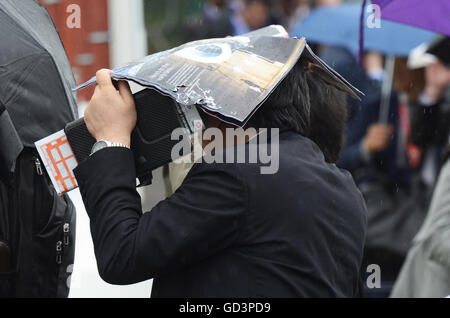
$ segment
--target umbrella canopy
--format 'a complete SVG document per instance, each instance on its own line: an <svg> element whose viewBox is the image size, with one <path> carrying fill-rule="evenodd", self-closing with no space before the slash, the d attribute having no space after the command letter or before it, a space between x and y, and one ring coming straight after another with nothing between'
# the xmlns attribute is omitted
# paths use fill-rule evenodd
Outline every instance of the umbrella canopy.
<svg viewBox="0 0 450 318"><path fill-rule="evenodd" d="M406 1L402 0L372 0L372 3L380 6L381 10L381 18L419 27L425 29L450 36L450 1L446 0L435 0L431 1L417 0L410 0Z"/></svg>
<svg viewBox="0 0 450 318"><path fill-rule="evenodd" d="M315 10L305 19L296 26L291 33L292 36L303 36L310 42L344 47L348 49L356 56L359 49L359 39L361 7L361 3L352 3L348 4L344 4L334 7L322 7ZM417 28L389 21L383 21L381 28L369 28L365 23L364 36L364 50L369 51L376 51L387 55L408 56L409 52L422 43L431 41L435 35L435 33ZM369 17L367 11L365 20Z"/></svg>
<svg viewBox="0 0 450 318"><path fill-rule="evenodd" d="M0 104L5 109L1 115L10 117L14 132L9 131L10 140L18 136L21 146L34 147L34 142L64 128L67 122L73 121L77 117L76 98L71 89L75 86L75 80L62 43L51 19L45 8L33 0L1 0L0 6ZM13 163L18 154L6 151L10 146L2 144L1 158L0 162ZM2 135L7 128L3 125Z"/></svg>

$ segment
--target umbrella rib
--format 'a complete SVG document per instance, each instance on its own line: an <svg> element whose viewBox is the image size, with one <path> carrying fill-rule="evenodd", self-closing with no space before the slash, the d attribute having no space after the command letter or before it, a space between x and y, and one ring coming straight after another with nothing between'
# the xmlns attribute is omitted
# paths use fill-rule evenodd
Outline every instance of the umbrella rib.
<svg viewBox="0 0 450 318"><path fill-rule="evenodd" d="M31 70L22 78L21 79L19 83L18 81L19 86L25 81L26 81L28 77L33 71L40 62L40 58L39 61L33 61L29 63L23 71L22 75L26 70ZM6 105L15 99L18 94L18 93L17 89L16 92L3 101L3 104ZM37 56L43 57L47 54L43 53L40 53L42 54L37 54L29 55L28 58L30 57ZM10 65L16 63L23 59L18 59L13 63L7 64Z"/></svg>
<svg viewBox="0 0 450 318"><path fill-rule="evenodd" d="M6 67L13 64L25 59L27 59L31 57L38 56L42 56L48 54L47 51L43 50L41 52L29 54L30 55L23 56L16 59L12 60L7 63L0 65L0 67Z"/></svg>

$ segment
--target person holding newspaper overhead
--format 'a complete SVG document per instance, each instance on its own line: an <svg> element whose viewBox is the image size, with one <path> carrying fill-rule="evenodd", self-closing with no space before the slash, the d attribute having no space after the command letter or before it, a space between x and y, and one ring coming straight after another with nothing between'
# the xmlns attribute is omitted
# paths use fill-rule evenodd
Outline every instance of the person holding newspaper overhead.
<svg viewBox="0 0 450 318"><path fill-rule="evenodd" d="M315 125L329 125L329 139L341 144L343 133L343 117L339 112L345 111L345 94L318 75L320 66L301 58L270 96L243 128L253 128L260 134L246 137L244 144L226 138L232 126L212 116L202 114L206 130L213 128L224 132L225 146L214 153L206 153L202 161L195 163L179 189L148 212L142 214L140 197L136 191L133 153L130 149L130 135L136 123L136 112L132 95L126 82L120 81L117 90L113 84L108 69L97 72L97 87L85 113L85 121L90 132L98 142L93 148L93 153L74 170L91 223L91 231L100 275L107 282L115 284L130 284L154 278L152 297L358 297L361 289L360 270L366 225L366 206L349 173L339 169L332 163L338 156L341 147L328 147L327 143L313 142L311 132L317 130L309 112L316 103L321 110L329 114ZM255 145L263 148L276 142L279 168L274 174L261 174L262 162L224 163L208 160L212 155L216 158L241 151L251 151L250 141L259 140L264 128L279 129L279 135L271 133L267 142ZM206 151L209 142L203 142Z"/></svg>

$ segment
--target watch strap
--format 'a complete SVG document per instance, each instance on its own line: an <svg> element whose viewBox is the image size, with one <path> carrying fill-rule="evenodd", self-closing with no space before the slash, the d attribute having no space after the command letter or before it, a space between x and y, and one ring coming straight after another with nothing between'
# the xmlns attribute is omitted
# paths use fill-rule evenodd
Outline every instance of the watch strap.
<svg viewBox="0 0 450 318"><path fill-rule="evenodd" d="M102 149L109 148L125 148L129 149L131 148L127 145L120 143L115 142L111 142L107 140L98 140L100 141L96 142L92 148L91 153L91 155ZM96 146L100 143L106 144L104 145L106 146L99 148Z"/></svg>

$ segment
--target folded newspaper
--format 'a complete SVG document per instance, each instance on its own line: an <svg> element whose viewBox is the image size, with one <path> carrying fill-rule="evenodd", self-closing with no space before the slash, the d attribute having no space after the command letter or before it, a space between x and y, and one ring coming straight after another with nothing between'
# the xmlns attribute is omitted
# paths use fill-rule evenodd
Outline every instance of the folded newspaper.
<svg viewBox="0 0 450 318"><path fill-rule="evenodd" d="M362 93L355 88L314 54L307 44L305 39L290 38L283 27L273 25L241 36L195 41L170 50L148 56L141 60L120 68L113 70L112 79L132 81L145 87L154 89L172 98L182 106L197 105L209 114L236 126L243 126L257 109L268 97L301 57L308 59L321 67L323 71L319 74L326 81L356 98ZM63 130L35 143L43 162L56 190L60 193L65 193L77 187L77 183L72 171L78 164ZM95 83L97 79L94 77L87 82L75 88L74 90L82 89Z"/></svg>
<svg viewBox="0 0 450 318"><path fill-rule="evenodd" d="M243 126L292 68L301 56L309 59L313 62L322 66L328 79L337 86L351 95L356 97L360 92L352 86L336 72L326 65L321 59L314 55L304 39L289 38L287 32L282 26L274 25L239 36L224 38L195 41L170 50L151 55L139 61L114 70L112 75L112 79L133 81L143 86L152 88L170 96L182 105L197 105L210 114L218 117L224 121L239 126ZM75 90L81 89L95 83L94 77L87 82L79 86Z"/></svg>

